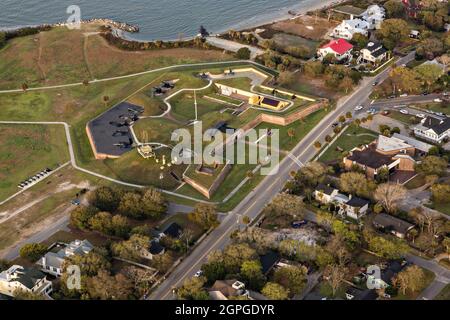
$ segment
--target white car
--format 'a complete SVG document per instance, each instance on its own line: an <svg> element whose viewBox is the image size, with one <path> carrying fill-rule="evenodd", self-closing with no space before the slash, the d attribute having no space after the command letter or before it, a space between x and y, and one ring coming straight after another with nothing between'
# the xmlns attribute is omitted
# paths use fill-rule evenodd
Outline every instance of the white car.
<svg viewBox="0 0 450 320"><path fill-rule="evenodd" d="M363 107L364 106L360 105L355 107L355 111L359 111L363 109Z"/></svg>
<svg viewBox="0 0 450 320"><path fill-rule="evenodd" d="M416 114L415 116L422 119L426 118L427 117L423 114Z"/></svg>
<svg viewBox="0 0 450 320"><path fill-rule="evenodd" d="M438 98L434 99L433 101L437 103L441 103L442 101L442 99Z"/></svg>
<svg viewBox="0 0 450 320"><path fill-rule="evenodd" d="M201 277L203 275L203 271L200 270L196 272L194 276L197 277Z"/></svg>
<svg viewBox="0 0 450 320"><path fill-rule="evenodd" d="M405 109L401 109L403 110L400 110L400 113L407 115L409 114L409 111Z"/></svg>
<svg viewBox="0 0 450 320"><path fill-rule="evenodd" d="M400 95L400 97L408 97L408 94L405 93L405 94Z"/></svg>

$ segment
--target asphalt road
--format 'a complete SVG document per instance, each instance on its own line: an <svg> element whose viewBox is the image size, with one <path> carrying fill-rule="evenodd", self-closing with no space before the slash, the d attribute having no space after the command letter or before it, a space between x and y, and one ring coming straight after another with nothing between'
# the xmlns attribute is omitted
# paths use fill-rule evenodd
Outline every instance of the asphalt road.
<svg viewBox="0 0 450 320"><path fill-rule="evenodd" d="M289 173L293 170L298 170L300 166L308 162L313 158L317 151L313 145L316 140L324 141L325 136L331 133L332 129L331 125L343 114L349 111L353 111L354 107L368 100L373 88L373 83L377 81L382 82L388 77L390 69L388 68L377 76L370 78L365 78L359 86L350 96L345 98L339 102L335 110L329 113L293 150L290 157L287 157L279 164L277 173L266 177L222 222L209 236L205 238L193 252L184 260L179 265L169 276L153 293L149 298L153 300L174 299L173 290L181 285L185 279L191 277L199 270L209 254L213 251L223 249L229 242L231 233L240 226L239 221L239 217L245 215L252 219L256 218L261 211L281 190L290 177ZM413 52L397 61L401 64L406 63L414 59L415 53Z"/></svg>

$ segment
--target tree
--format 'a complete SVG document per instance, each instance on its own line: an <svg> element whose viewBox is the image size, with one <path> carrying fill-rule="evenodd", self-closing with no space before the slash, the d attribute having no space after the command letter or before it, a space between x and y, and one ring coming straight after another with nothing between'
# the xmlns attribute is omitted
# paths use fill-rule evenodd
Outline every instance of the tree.
<svg viewBox="0 0 450 320"><path fill-rule="evenodd" d="M431 37L432 36L424 38L417 47L416 54L418 58L428 59L432 59L435 57L442 55L445 51L445 46L442 40L437 38ZM426 65L429 66L431 65Z"/></svg>
<svg viewBox="0 0 450 320"><path fill-rule="evenodd" d="M63 273L65 273L65 270L68 265L76 265L80 267L81 274L84 276L89 276L89 277L97 275L101 270L108 270L111 268L111 264L108 260L106 251L99 248L95 248L87 254L83 255L75 255L68 257L64 263L63 268Z"/></svg>
<svg viewBox="0 0 450 320"><path fill-rule="evenodd" d="M203 264L201 268L203 272L203 276L206 277L206 278L209 283L213 283L217 280L224 279L226 275L226 271L225 264L221 261L211 261L204 264Z"/></svg>
<svg viewBox="0 0 450 320"><path fill-rule="evenodd" d="M144 193L142 197L142 203L144 212L146 217L158 218L167 211L167 206L166 201L162 193L153 188L148 188Z"/></svg>
<svg viewBox="0 0 450 320"><path fill-rule="evenodd" d="M345 92L346 95L351 89L352 89L354 84L352 79L348 76L345 76L341 81L339 85L339 88Z"/></svg>
<svg viewBox="0 0 450 320"><path fill-rule="evenodd" d="M449 203L450 201L450 185L446 184L435 184L431 187L432 197L434 202L441 203Z"/></svg>
<svg viewBox="0 0 450 320"><path fill-rule="evenodd" d="M418 73L420 78L426 86L427 86L429 91L431 90L431 86L443 75L442 71L440 67L436 65L423 65L423 64L415 68L416 72Z"/></svg>
<svg viewBox="0 0 450 320"><path fill-rule="evenodd" d="M217 216L216 209L214 205L202 203L198 203L195 207L193 212L189 213L188 217L190 220L195 222L201 226L205 229L208 229L217 227L219 223Z"/></svg>
<svg viewBox="0 0 450 320"><path fill-rule="evenodd" d="M334 298L335 297L338 290L345 279L347 273L347 269L343 266L336 265L332 265L327 268L326 273L328 278L328 282L332 290L332 294Z"/></svg>
<svg viewBox="0 0 450 320"><path fill-rule="evenodd" d="M415 93L419 92L421 87L421 83L419 79L419 74L414 70L412 70L406 67L397 67L392 69L390 73L390 78L393 86L393 90L397 93L397 91L402 92Z"/></svg>
<svg viewBox="0 0 450 320"><path fill-rule="evenodd" d="M404 270L397 274L392 281L394 286L398 287L401 292L405 295L407 291L413 292L417 292L422 289L425 284L426 280L426 276L424 272L421 268L416 265L413 265L408 267Z"/></svg>
<svg viewBox="0 0 450 320"><path fill-rule="evenodd" d="M261 291L262 294L266 297L271 300L287 300L289 296L289 290L278 284L279 283L268 282Z"/></svg>
<svg viewBox="0 0 450 320"><path fill-rule="evenodd" d="M293 72L286 71L281 73L280 74L278 77L278 81L280 85L287 87L293 84L296 80L295 75Z"/></svg>
<svg viewBox="0 0 450 320"><path fill-rule="evenodd" d="M119 205L120 201L121 193L116 190L109 187L100 187L89 193L88 198L90 204L95 207L102 211L112 212L116 211Z"/></svg>
<svg viewBox="0 0 450 320"><path fill-rule="evenodd" d="M322 143L321 145L320 141L316 141L314 144L314 146L316 149L320 149L322 147Z"/></svg>
<svg viewBox="0 0 450 320"><path fill-rule="evenodd" d="M383 206L388 213L392 213L396 211L399 202L405 198L407 191L405 187L399 184L393 183L385 183L378 186L375 192L374 196L375 200L379 201Z"/></svg>
<svg viewBox="0 0 450 320"><path fill-rule="evenodd" d="M377 37L382 40L385 47L391 50L399 43L404 39L409 36L411 30L406 21L401 19L397 19L388 19L383 22L380 29L377 33Z"/></svg>
<svg viewBox="0 0 450 320"><path fill-rule="evenodd" d="M307 281L306 277L307 273L307 268L302 266L301 267L293 266L288 266L286 267L282 267L275 270L274 277L274 281L289 290L290 294L295 295L301 293L305 287Z"/></svg>
<svg viewBox="0 0 450 320"><path fill-rule="evenodd" d="M155 280L154 270L145 269L133 266L127 266L123 271L124 275L134 284L134 289L138 292L140 296L147 293L150 289Z"/></svg>
<svg viewBox="0 0 450 320"><path fill-rule="evenodd" d="M351 41L354 45L355 44L357 49L360 50L366 47L369 42L369 41L368 37L360 33L355 33L352 38Z"/></svg>
<svg viewBox="0 0 450 320"><path fill-rule="evenodd" d="M294 218L302 218L304 215L304 204L302 198L298 197L299 196L291 195L286 193L277 194L272 201L269 206L274 214L278 216L285 215L290 216Z"/></svg>
<svg viewBox="0 0 450 320"><path fill-rule="evenodd" d="M409 250L408 245L399 239L389 240L385 238L378 236L371 236L366 238L366 242L367 240L369 250L387 259L398 259L404 256Z"/></svg>
<svg viewBox="0 0 450 320"><path fill-rule="evenodd" d="M22 83L22 89L25 93L28 89L29 88L27 83Z"/></svg>
<svg viewBox="0 0 450 320"><path fill-rule="evenodd" d="M2 48L6 43L6 33L4 32L0 32L0 48Z"/></svg>
<svg viewBox="0 0 450 320"><path fill-rule="evenodd" d="M379 183L385 183L389 181L390 172L388 168L386 167L382 167L377 171L376 180Z"/></svg>
<svg viewBox="0 0 450 320"><path fill-rule="evenodd" d="M202 38L208 37L209 35L209 33L203 25L201 25L199 29L199 33Z"/></svg>
<svg viewBox="0 0 450 320"><path fill-rule="evenodd" d="M114 235L118 237L125 238L129 235L131 228L130 224L127 218L123 216L119 215L114 215L111 220L111 231Z"/></svg>
<svg viewBox="0 0 450 320"><path fill-rule="evenodd" d="M416 166L417 171L426 175L433 175L442 176L445 174L447 166L448 161L444 158L436 156L428 156L423 159L421 163Z"/></svg>
<svg viewBox="0 0 450 320"><path fill-rule="evenodd" d="M355 195L362 196L367 196L369 192L369 184L367 179L365 175L359 172L347 172L340 175L340 189L345 192Z"/></svg>
<svg viewBox="0 0 450 320"><path fill-rule="evenodd" d="M102 99L105 106L106 107L110 99L109 96L104 95Z"/></svg>
<svg viewBox="0 0 450 320"><path fill-rule="evenodd" d="M44 245L39 243L30 243L23 245L19 251L19 253L20 257L28 260L32 262L34 262L41 258L47 251L48 250L47 246Z"/></svg>
<svg viewBox="0 0 450 320"><path fill-rule="evenodd" d="M260 290L263 285L265 281L265 277L262 271L262 266L259 260L247 260L241 265L240 274L245 282L246 282L251 289L256 290Z"/></svg>
<svg viewBox="0 0 450 320"><path fill-rule="evenodd" d="M386 8L387 16L390 18L399 18L403 16L404 14L404 6L399 1L393 0L388 0L384 5L385 10Z"/></svg>
<svg viewBox="0 0 450 320"><path fill-rule="evenodd" d="M239 49L236 54L236 58L242 60L249 60L251 56L251 52L249 48L245 47L243 47Z"/></svg>
<svg viewBox="0 0 450 320"><path fill-rule="evenodd" d="M257 252L247 244L243 243L238 243L227 246L222 254L218 254L216 253L209 256L209 261L222 261L224 264L228 274L234 274L239 273L242 264L246 261L257 260L258 256Z"/></svg>
<svg viewBox="0 0 450 320"><path fill-rule="evenodd" d="M96 215L89 219L89 223L90 229L97 231L101 233L108 234L108 235L113 233L112 224L112 215L108 212L100 212L96 214L94 214Z"/></svg>
<svg viewBox="0 0 450 320"><path fill-rule="evenodd" d="M180 299L189 300L208 300L209 296L204 288L205 282L205 277L192 277L194 278L189 278L185 280L182 286L176 290L177 295Z"/></svg>
<svg viewBox="0 0 450 320"><path fill-rule="evenodd" d="M126 192L121 199L118 209L120 213L129 217L137 219L141 219L145 217L145 212L143 207L142 198L140 194L133 192Z"/></svg>
<svg viewBox="0 0 450 320"><path fill-rule="evenodd" d="M111 250L114 255L124 259L140 262L142 259L145 252L149 247L150 241L149 237L138 235L132 235L129 240L124 241L120 242L116 242L111 245Z"/></svg>
<svg viewBox="0 0 450 320"><path fill-rule="evenodd" d="M94 299L109 300L128 300L132 296L133 290L133 284L124 274L120 273L116 275L112 276L106 271L100 270L97 276L91 277L86 280L86 289L90 297Z"/></svg>

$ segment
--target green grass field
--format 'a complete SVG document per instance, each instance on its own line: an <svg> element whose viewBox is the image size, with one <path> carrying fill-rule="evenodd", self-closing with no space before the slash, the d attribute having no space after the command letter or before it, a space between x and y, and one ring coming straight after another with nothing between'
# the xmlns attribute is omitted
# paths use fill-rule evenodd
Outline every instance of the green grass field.
<svg viewBox="0 0 450 320"><path fill-rule="evenodd" d="M48 167L53 169L69 160L68 149L65 138L64 128L62 126L26 125L10 125L0 124L0 151L0 200L4 199L18 191L17 185L22 181L30 177Z"/></svg>
<svg viewBox="0 0 450 320"><path fill-rule="evenodd" d="M354 125L350 125L333 144L331 144L327 150L319 159L319 161L328 162L338 160L343 157L343 153L337 149L340 148L345 151L349 151L356 147L361 145L370 143L376 139L378 135L374 132L370 130Z"/></svg>

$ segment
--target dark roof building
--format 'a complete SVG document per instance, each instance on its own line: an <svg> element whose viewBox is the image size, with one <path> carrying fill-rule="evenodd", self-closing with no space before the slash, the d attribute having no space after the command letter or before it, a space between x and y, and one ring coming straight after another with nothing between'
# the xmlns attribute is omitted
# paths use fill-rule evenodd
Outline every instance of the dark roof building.
<svg viewBox="0 0 450 320"><path fill-rule="evenodd" d="M154 239L150 242L149 251L152 255L157 255L163 253L165 249L158 241Z"/></svg>
<svg viewBox="0 0 450 320"><path fill-rule="evenodd" d="M322 192L324 194L329 195L331 196L336 189L328 185L323 184L319 184L316 189L318 191Z"/></svg>
<svg viewBox="0 0 450 320"><path fill-rule="evenodd" d="M181 235L182 231L182 227L176 223L175 222L167 226L163 232L164 235L169 236L173 238L179 238Z"/></svg>
<svg viewBox="0 0 450 320"><path fill-rule="evenodd" d="M260 256L260 261L262 266L262 270L263 274L265 274L269 273L280 260L280 256L277 252L273 251L269 251L264 255Z"/></svg>
<svg viewBox="0 0 450 320"><path fill-rule="evenodd" d="M354 196L352 196L348 202L347 201L346 205L356 208L361 208L365 206L366 205L370 204L370 201Z"/></svg>
<svg viewBox="0 0 450 320"><path fill-rule="evenodd" d="M410 230L414 229L414 225L409 223L405 221L384 213L376 215L373 221L373 225L377 228L387 231L389 231L396 236L400 238L404 238Z"/></svg>

